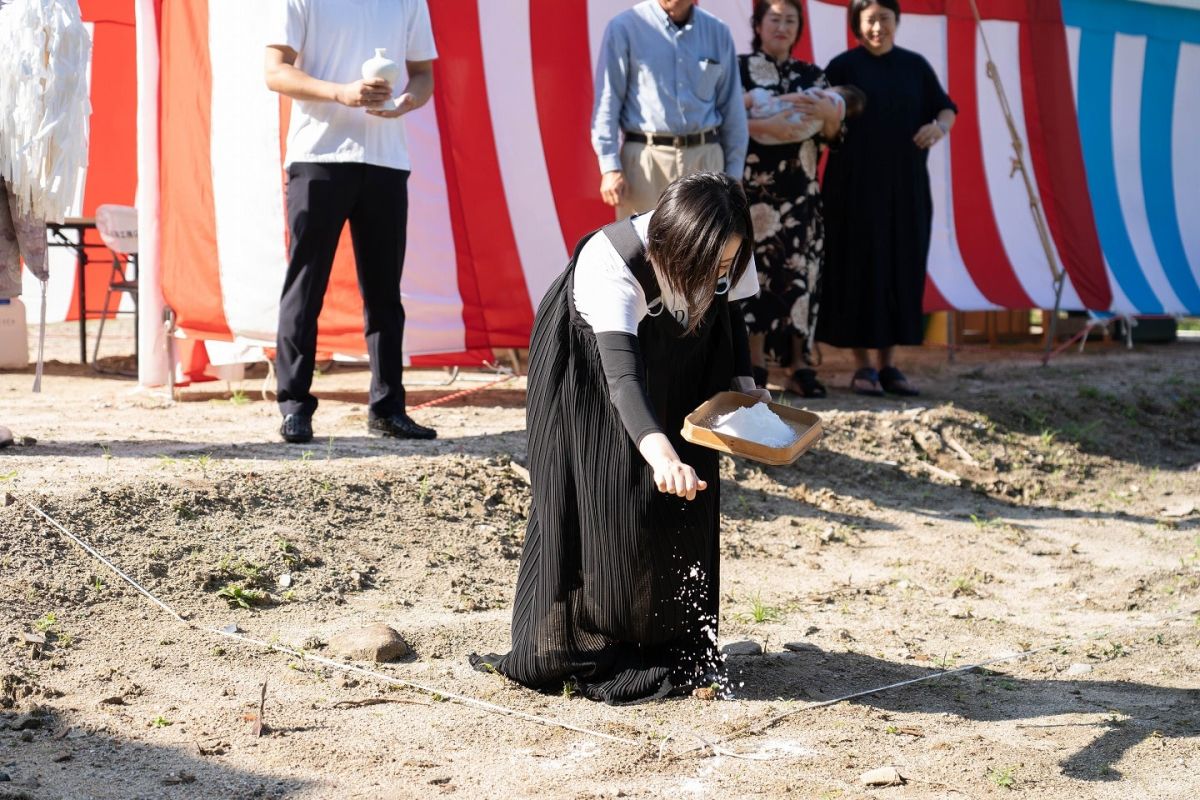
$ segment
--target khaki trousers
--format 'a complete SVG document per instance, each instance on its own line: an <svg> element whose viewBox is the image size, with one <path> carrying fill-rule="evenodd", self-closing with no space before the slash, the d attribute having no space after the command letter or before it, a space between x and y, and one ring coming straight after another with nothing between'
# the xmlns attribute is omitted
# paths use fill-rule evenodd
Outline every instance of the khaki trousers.
<svg viewBox="0 0 1200 800"><path fill-rule="evenodd" d="M724 168L723 148L717 143L708 143L692 147L682 148L626 141L621 150L621 161L626 190L624 199L615 212L617 220L655 208L662 193L669 184L680 177L701 172L722 172Z"/></svg>

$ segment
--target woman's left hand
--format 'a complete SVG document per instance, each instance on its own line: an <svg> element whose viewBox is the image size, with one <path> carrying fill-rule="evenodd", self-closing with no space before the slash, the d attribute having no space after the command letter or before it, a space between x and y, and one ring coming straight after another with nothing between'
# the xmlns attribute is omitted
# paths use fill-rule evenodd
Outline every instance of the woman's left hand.
<svg viewBox="0 0 1200 800"><path fill-rule="evenodd" d="M917 132L913 138L914 143L921 149L929 149L946 135L939 124L932 122L921 127Z"/></svg>

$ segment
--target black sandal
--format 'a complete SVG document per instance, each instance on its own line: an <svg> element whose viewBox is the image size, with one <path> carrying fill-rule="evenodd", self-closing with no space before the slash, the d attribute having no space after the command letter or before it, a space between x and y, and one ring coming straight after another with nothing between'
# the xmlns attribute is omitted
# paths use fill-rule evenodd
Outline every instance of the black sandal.
<svg viewBox="0 0 1200 800"><path fill-rule="evenodd" d="M815 370L802 368L792 372L788 388L792 391L794 386L799 390L795 392L806 398L823 398L827 396L826 387L817 379Z"/></svg>
<svg viewBox="0 0 1200 800"><path fill-rule="evenodd" d="M893 366L889 366L879 371L879 382L885 392L895 395L909 397L919 396L920 392L909 384L906 378L901 371Z"/></svg>
<svg viewBox="0 0 1200 800"><path fill-rule="evenodd" d="M764 367L756 366L752 366L752 373L755 383L758 388L767 388L769 376L768 370Z"/></svg>
<svg viewBox="0 0 1200 800"><path fill-rule="evenodd" d="M880 375L875 369L868 367L857 369L852 378L851 388L854 393L865 396L878 397L882 397L884 393L882 389L878 388L864 389L854 385L858 381L866 381L870 383L875 387L880 385Z"/></svg>

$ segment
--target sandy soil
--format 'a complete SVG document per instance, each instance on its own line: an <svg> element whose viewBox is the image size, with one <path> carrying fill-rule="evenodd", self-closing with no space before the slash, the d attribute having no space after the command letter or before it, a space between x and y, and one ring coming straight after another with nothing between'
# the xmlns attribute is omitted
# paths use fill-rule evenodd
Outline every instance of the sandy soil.
<svg viewBox="0 0 1200 800"><path fill-rule="evenodd" d="M43 396L29 394L30 372L0 373L0 423L39 443L0 451L0 486L15 502L0 509L0 773L0 798L177 798L638 797L989 798L1194 798L1200 790L1200 345L1181 344L1127 351L1097 347L1042 368L1027 354L916 352L910 374L926 391L917 402L860 399L841 389L807 405L827 421L826 439L789 468L725 460L721 639L761 642L764 655L729 657L736 697L714 702L691 698L613 709L569 694L539 695L467 666L468 652L504 650L529 490L511 462L524 462L522 378L413 415L441 431L435 444L385 443L364 436L366 372L342 366L318 378L317 441L292 447L276 440L276 408L261 399L261 371L236 388L211 383L188 388L178 402L66 363L51 364ZM233 623L252 637L326 656L331 635L376 620L392 625L412 645L416 656L377 669L443 693L399 689L205 632ZM131 590L38 517L23 501L38 505L188 617L192 627L177 622ZM1044 645L1035 656L823 707L817 702ZM451 692L633 741L624 744L448 701ZM473 373L450 387L416 385L443 379L439 372L412 372L412 406L483 382ZM884 765L896 765L907 784L868 790L859 775ZM848 383L849 365L833 356L823 374L835 388ZM266 682L265 735L254 737L251 720ZM58 345L69 359L70 334L60 329Z"/></svg>

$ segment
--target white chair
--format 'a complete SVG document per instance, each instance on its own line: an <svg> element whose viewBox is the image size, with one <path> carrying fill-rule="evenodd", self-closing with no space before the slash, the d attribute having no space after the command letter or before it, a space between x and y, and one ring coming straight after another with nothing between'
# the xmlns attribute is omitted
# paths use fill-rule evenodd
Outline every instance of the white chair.
<svg viewBox="0 0 1200 800"><path fill-rule="evenodd" d="M113 262L93 353L92 362L94 368L101 372L107 371L99 368L97 359L106 320L109 314L111 300L113 293L129 295L133 303L135 322L135 360L138 355L136 324L138 313L138 283L136 277L138 242L138 215L135 207L107 204L98 207L96 211L96 228L104 244L113 254Z"/></svg>

